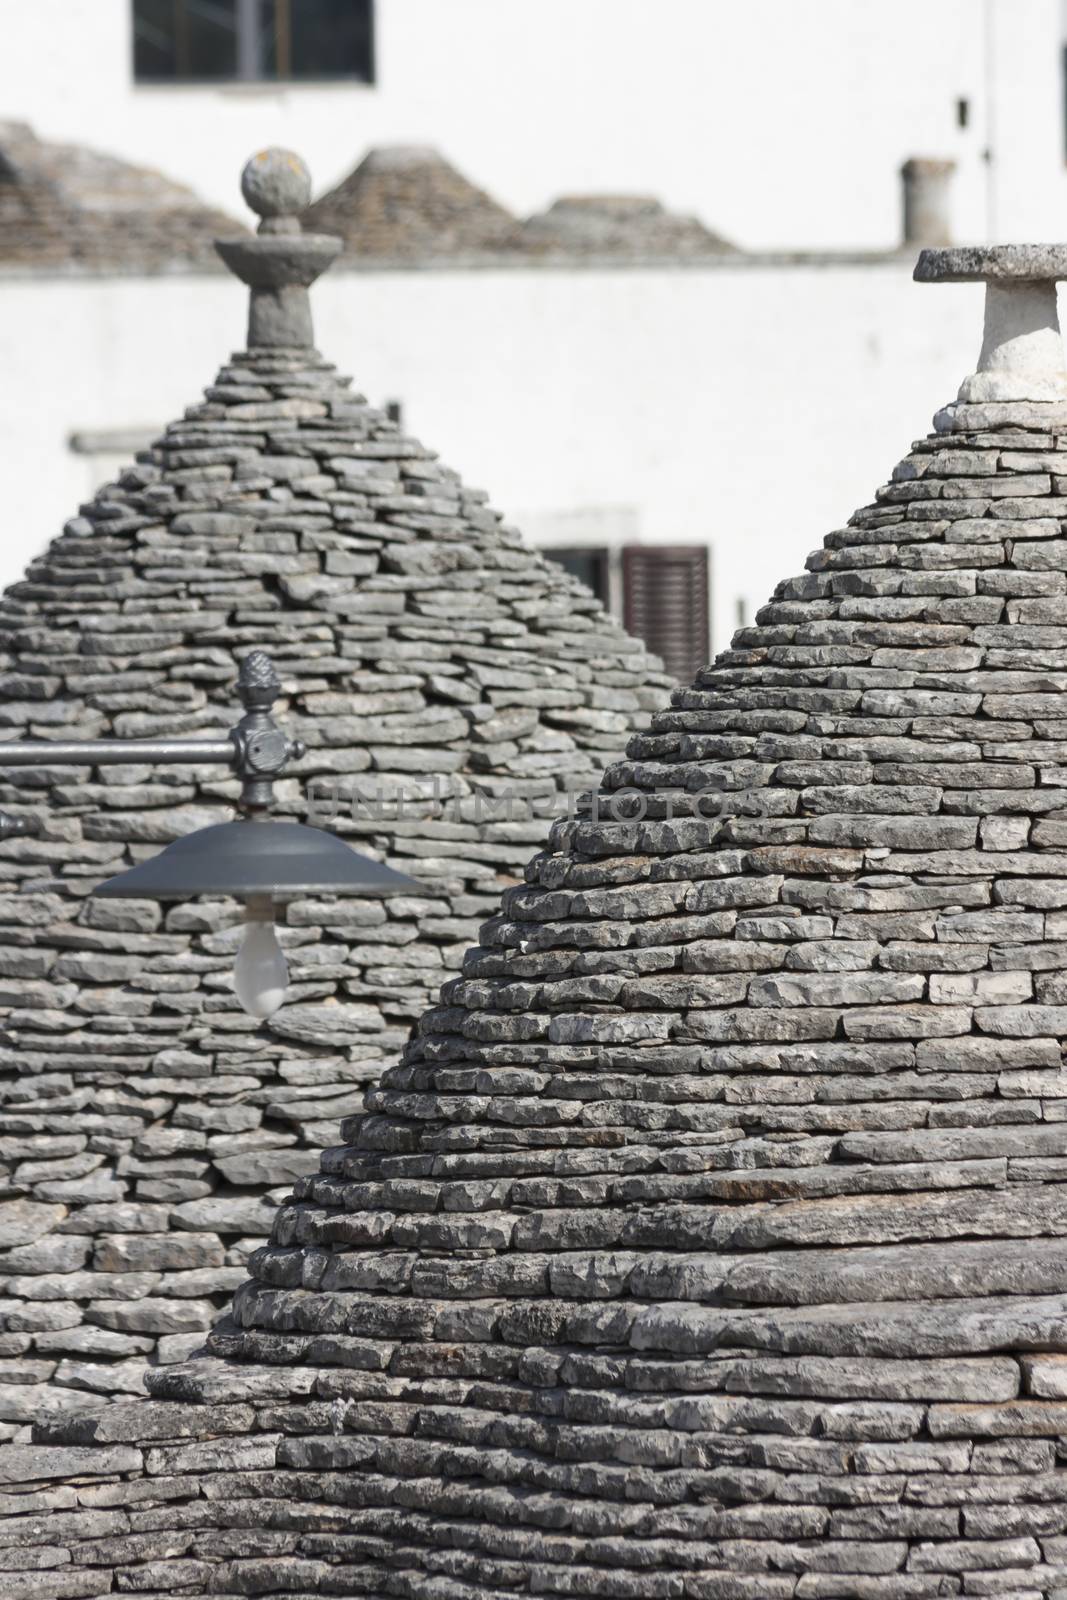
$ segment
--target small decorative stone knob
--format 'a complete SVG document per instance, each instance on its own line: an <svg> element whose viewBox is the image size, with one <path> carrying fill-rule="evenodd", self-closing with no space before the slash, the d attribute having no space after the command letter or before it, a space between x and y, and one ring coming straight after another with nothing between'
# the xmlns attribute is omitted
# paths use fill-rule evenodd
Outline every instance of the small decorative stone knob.
<svg viewBox="0 0 1067 1600"><path fill-rule="evenodd" d="M256 238L216 241L216 249L225 263L251 290L248 332L248 348L306 347L313 344L313 329L308 288L342 251L342 240L329 235L302 234L299 216L310 200L311 180L307 167L298 155L278 148L268 148L251 157L242 172L241 188L248 205L261 218Z"/></svg>
<svg viewBox="0 0 1067 1600"><path fill-rule="evenodd" d="M977 370L963 381L957 399L966 403L1036 401L1058 401L1067 398L1067 367L1058 319L1056 282L1067 277L1067 246L1050 244L923 249L914 271L915 281L932 283L982 281L986 284L984 337Z"/></svg>
<svg viewBox="0 0 1067 1600"><path fill-rule="evenodd" d="M284 219L291 225L283 231L299 232L298 215L307 207L311 198L311 177L305 162L295 153L275 147L270 147L254 154L246 164L241 174L241 192L249 208L261 217L260 232L279 231L276 226L272 229L267 225Z"/></svg>

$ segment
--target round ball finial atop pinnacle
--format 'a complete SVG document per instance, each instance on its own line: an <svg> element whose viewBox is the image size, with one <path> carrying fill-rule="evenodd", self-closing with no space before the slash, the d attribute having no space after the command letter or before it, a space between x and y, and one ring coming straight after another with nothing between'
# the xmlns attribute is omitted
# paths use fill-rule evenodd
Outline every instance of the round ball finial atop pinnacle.
<svg viewBox="0 0 1067 1600"><path fill-rule="evenodd" d="M241 192L250 209L264 219L297 215L307 207L311 198L311 177L307 166L296 153L276 147L269 147L254 154L245 165L241 177Z"/></svg>

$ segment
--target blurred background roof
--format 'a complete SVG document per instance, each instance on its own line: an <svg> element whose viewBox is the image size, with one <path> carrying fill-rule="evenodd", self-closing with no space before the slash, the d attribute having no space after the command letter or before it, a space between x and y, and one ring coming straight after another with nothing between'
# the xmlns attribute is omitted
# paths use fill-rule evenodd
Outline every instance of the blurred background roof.
<svg viewBox="0 0 1067 1600"><path fill-rule="evenodd" d="M215 265L213 236L242 229L227 213L200 201L192 191L159 173L78 145L43 141L24 123L0 122L0 263L44 270L75 264L91 267L121 266L128 270L168 270L184 264Z"/></svg>
<svg viewBox="0 0 1067 1600"><path fill-rule="evenodd" d="M322 192L343 181L364 149L387 144L431 145L515 216L541 212L560 195L648 194L746 248L883 248L897 237L896 170L912 154L950 157L958 163L957 224L961 237L1048 237L1066 209L1061 0L908 0L859 5L849 0L581 0L544 0L535 8L482 0L299 0L36 0L9 20L0 67L0 114L32 123L41 139L82 143L168 174L223 210L232 207L231 175L256 145L299 145Z"/></svg>

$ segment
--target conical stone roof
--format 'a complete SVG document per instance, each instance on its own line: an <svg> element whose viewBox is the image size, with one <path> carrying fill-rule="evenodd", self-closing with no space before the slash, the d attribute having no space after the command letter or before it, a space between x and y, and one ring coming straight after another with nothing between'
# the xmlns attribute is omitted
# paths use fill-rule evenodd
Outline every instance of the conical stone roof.
<svg viewBox="0 0 1067 1600"><path fill-rule="evenodd" d="M401 261L431 255L474 255L500 249L510 238L516 226L513 215L465 177L432 146L389 145L371 149L343 181L313 203L304 215L305 225L338 234L344 241L346 253L353 258L374 257Z"/></svg>
<svg viewBox="0 0 1067 1600"><path fill-rule="evenodd" d="M28 124L0 121L0 267L25 270L167 271L182 263L217 267L212 238L221 231L233 232L233 220L200 200L192 191L159 173L80 146L56 144L38 139Z"/></svg>
<svg viewBox="0 0 1067 1600"><path fill-rule="evenodd" d="M424 894L388 902L299 899L287 909L292 1001L265 1026L238 1009L230 983L240 910L220 900L172 905L86 898L103 877L200 825L228 818L236 787L218 767L11 770L1 776L0 803L44 818L44 837L0 846L0 1284L0 1431L9 1435L45 1410L141 1391L144 1362L188 1353L246 1273L246 1255L269 1234L274 1205L308 1171L405 1037L547 828L567 785L586 786L664 690L659 666L561 569L527 548L478 492L370 405L299 335L307 292L299 285L256 299L280 319L274 343L255 343L226 362L204 396L114 483L104 487L0 601L2 737L189 736L232 728L236 666L252 649L267 648L284 679L283 721L310 753L279 790L282 813L304 814L308 786L325 779L384 797L355 815L343 802L331 825L426 884ZM252 276L256 250L334 254L337 242L277 231L227 247ZM480 809L476 787L501 806Z"/></svg>
<svg viewBox="0 0 1067 1600"><path fill-rule="evenodd" d="M692 261L736 253L736 247L694 217L672 212L652 195L562 195L543 211L521 221L468 179L431 146L390 145L371 149L344 180L318 199L304 212L304 224L342 236L348 262L373 261L401 264L441 257L473 261L493 256L495 264L586 260L607 263Z"/></svg>
<svg viewBox="0 0 1067 1600"><path fill-rule="evenodd" d="M535 255L573 255L607 259L685 261L736 253L736 247L709 229L695 217L670 211L654 196L621 194L560 196L545 210L526 219L515 233L514 246Z"/></svg>
<svg viewBox="0 0 1067 1600"><path fill-rule="evenodd" d="M183 1574L190 1592L399 1596L446 1600L541 1594L744 1600L914 1600L960 1594L1059 1600L1067 1582L1067 1190L1067 1076L1061 1062L1067 959L1067 627L1067 395L1052 279L1067 272L1067 250L925 256L921 275L990 279L986 342L980 368L870 503L836 531L691 688L678 692L606 775L596 809L560 822L404 1052L316 1176L300 1179L208 1359L154 1374L155 1403L41 1429L42 1453L0 1452L0 1472L148 1472L107 1493L110 1507L136 1500L172 1543L150 1574L161 1591ZM168 1492L155 1476L182 1472L193 1481Z"/></svg>

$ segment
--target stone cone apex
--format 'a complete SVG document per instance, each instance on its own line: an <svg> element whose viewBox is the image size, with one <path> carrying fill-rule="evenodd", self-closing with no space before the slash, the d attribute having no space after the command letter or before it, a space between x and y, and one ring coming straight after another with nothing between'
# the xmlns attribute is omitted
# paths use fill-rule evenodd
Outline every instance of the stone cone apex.
<svg viewBox="0 0 1067 1600"><path fill-rule="evenodd" d="M282 935L294 981L290 1002L264 1026L245 1016L231 993L240 908L203 898L177 905L89 899L89 889L197 827L231 819L238 786L218 767L10 770L0 785L0 806L43 819L43 836L0 845L0 1278L0 1436L17 1435L41 1415L143 1392L144 1364L187 1355L228 1303L294 1178L311 1171L421 1014L547 831L568 786L587 787L666 691L661 669L562 569L528 549L477 491L367 402L308 344L239 351L156 444L88 503L0 601L0 737L227 735L233 725L238 667L258 649L269 653L283 681L278 718L308 753L277 789L279 815L305 821L317 785L341 785L337 816L321 802L313 818L425 885L423 893L383 902L308 897L289 906ZM283 299L300 244L291 206L306 197L298 167L271 156L252 196L267 227L241 245L252 286L272 250ZM363 810L348 804L355 784L367 790ZM266 181L281 164L280 193Z"/></svg>
<svg viewBox="0 0 1067 1600"><path fill-rule="evenodd" d="M606 775L595 808L560 821L411 1042L316 1174L299 1180L208 1358L154 1373L152 1402L40 1427L37 1446L0 1451L7 1476L132 1474L81 1497L83 1507L135 1505L145 1574L161 1592L370 1595L459 1600L530 1594L678 1597L688 1600L916 1600L963 1593L1063 1600L1067 1567L1067 1081L1060 1044L1067 1028L1067 405L1021 398L949 406L874 498L818 550L693 686L676 693ZM83 1530L76 1574L115 1548L121 1584L132 1558L102 1523Z"/></svg>

